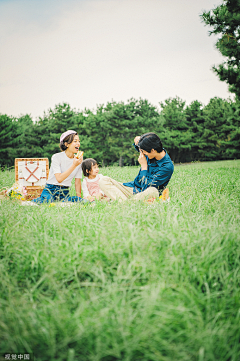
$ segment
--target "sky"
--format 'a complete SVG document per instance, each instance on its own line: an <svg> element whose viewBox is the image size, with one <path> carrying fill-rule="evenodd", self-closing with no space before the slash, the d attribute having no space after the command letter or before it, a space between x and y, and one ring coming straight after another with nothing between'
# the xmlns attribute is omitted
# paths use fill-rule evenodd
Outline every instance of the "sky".
<svg viewBox="0 0 240 361"><path fill-rule="evenodd" d="M220 64L224 59L214 46L217 38L208 36L209 27L204 26L199 16L203 10L209 10L223 2L219 0L68 0L0 0L0 113L17 117L24 114L30 114L35 120L50 108L54 108L57 104L65 102L77 110L96 109L97 105L104 104L113 100L117 102L126 101L131 98L142 98L157 106L166 99L178 96L188 104L196 99L206 105L212 97L231 98L226 83L220 81L210 67Z"/></svg>

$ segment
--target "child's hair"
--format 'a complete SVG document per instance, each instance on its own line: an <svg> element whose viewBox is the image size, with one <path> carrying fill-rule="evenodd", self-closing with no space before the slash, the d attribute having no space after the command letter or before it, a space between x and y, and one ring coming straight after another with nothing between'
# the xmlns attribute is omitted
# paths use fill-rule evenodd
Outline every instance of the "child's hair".
<svg viewBox="0 0 240 361"><path fill-rule="evenodd" d="M76 132L74 133L73 133L69 135L60 142L60 146L59 144L61 150L64 151L67 149L67 145L66 147L65 143L69 144L73 142L74 138L78 133Z"/></svg>
<svg viewBox="0 0 240 361"><path fill-rule="evenodd" d="M138 145L139 148L144 150L149 153L150 153L152 149L156 150L158 153L162 152L163 148L162 143L160 139L155 133L150 132L142 135L139 140Z"/></svg>
<svg viewBox="0 0 240 361"><path fill-rule="evenodd" d="M89 158L85 159L82 163L82 170L85 177L88 177L89 175L89 173L94 165L97 164L97 161L91 158Z"/></svg>

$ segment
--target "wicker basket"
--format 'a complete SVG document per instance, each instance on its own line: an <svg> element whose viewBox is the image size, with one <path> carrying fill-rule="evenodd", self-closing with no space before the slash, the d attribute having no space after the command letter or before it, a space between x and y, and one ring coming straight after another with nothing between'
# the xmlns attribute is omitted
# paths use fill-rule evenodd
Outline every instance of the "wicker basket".
<svg viewBox="0 0 240 361"><path fill-rule="evenodd" d="M0 190L0 200L1 200L9 198L7 196L7 192L8 188L4 187L1 189Z"/></svg>
<svg viewBox="0 0 240 361"><path fill-rule="evenodd" d="M15 158L15 181L22 185L26 188L27 192L26 199L31 200L40 196L47 180L49 175L49 163L48 158Z"/></svg>

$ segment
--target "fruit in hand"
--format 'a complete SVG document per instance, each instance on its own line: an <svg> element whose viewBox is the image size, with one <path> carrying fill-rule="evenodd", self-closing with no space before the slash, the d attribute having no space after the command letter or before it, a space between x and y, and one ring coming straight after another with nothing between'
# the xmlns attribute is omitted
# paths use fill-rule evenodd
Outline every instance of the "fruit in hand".
<svg viewBox="0 0 240 361"><path fill-rule="evenodd" d="M82 151L78 151L76 155L77 160L78 159L82 156L83 156L84 152Z"/></svg>

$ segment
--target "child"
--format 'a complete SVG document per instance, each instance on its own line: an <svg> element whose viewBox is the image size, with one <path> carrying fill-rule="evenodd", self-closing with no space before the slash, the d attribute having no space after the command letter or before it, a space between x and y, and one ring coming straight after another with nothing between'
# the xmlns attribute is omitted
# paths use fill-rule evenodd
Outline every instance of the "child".
<svg viewBox="0 0 240 361"><path fill-rule="evenodd" d="M81 183L82 173L81 164L83 161L83 155L79 159L75 157L74 153L78 152L80 145L79 137L76 131L72 130L68 130L61 135L60 140L60 148L62 152L54 154L52 157L51 165L48 179L45 187L42 192L41 196L35 199L30 202L24 202L21 204L25 205L29 204L31 205L52 202L57 200L61 201L80 202L84 200L81 197ZM69 197L69 189L73 178L75 178L75 187L77 196Z"/></svg>
<svg viewBox="0 0 240 361"><path fill-rule="evenodd" d="M83 197L87 200L92 201L96 199L100 199L104 197L104 193L100 190L99 186L99 182L103 175L99 174L99 170L97 162L93 159L92 158L88 158L82 162L82 170L85 177L83 181Z"/></svg>

